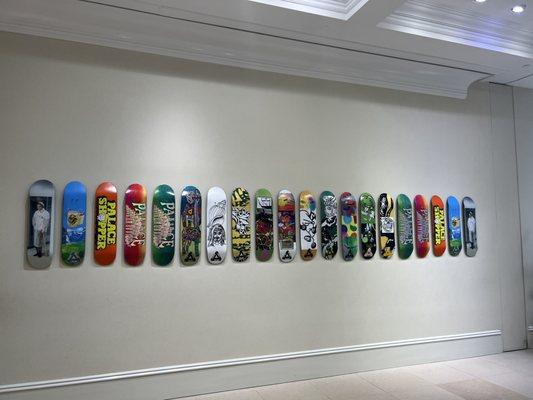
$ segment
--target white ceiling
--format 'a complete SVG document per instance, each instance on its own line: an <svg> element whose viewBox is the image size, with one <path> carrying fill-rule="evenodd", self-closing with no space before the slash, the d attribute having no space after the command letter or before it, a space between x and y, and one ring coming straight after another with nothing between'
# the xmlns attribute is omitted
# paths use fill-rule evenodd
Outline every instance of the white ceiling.
<svg viewBox="0 0 533 400"><path fill-rule="evenodd" d="M0 30L31 34L255 69L455 97L465 97L470 83L481 79L533 88L533 3L521 16L510 14L511 0L488 0L483 4L476 4L471 0L373 0L369 1L343 0L238 0L19 0L0 0ZM344 16L324 15L325 12L344 12ZM348 14L362 5L350 18Z"/></svg>

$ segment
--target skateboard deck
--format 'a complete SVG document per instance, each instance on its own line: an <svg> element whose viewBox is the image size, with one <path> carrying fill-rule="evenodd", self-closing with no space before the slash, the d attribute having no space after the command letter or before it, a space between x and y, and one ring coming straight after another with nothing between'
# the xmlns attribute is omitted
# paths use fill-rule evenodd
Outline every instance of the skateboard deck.
<svg viewBox="0 0 533 400"><path fill-rule="evenodd" d="M394 253L395 245L394 218L393 220L394 202L392 197L386 193L382 193L379 197L378 201L379 205L379 236L380 254L383 259L390 259Z"/></svg>
<svg viewBox="0 0 533 400"><path fill-rule="evenodd" d="M31 185L28 193L29 199L29 216L28 240L26 252L28 262L30 266L36 269L44 269L50 266L53 256L54 243L55 191L54 186L49 180L38 180Z"/></svg>
<svg viewBox="0 0 533 400"><path fill-rule="evenodd" d="M232 206L231 214L232 216L232 256L235 262L244 262L249 258L251 249L251 228L250 223L251 205L249 193L245 188L237 188L233 191L231 200Z"/></svg>
<svg viewBox="0 0 533 400"><path fill-rule="evenodd" d="M183 265L188 266L195 265L198 261L200 256L201 236L201 216L202 208L200 191L195 186L186 186L182 191L180 207L181 220L180 241L180 259Z"/></svg>
<svg viewBox="0 0 533 400"><path fill-rule="evenodd" d="M209 263L216 265L222 263L225 259L227 251L227 199L225 191L218 187L213 187L208 190L207 197L206 244L207 258Z"/></svg>
<svg viewBox="0 0 533 400"><path fill-rule="evenodd" d="M426 199L421 195L416 195L414 199L415 221L415 244L416 252L418 257L423 258L428 254L429 250L429 218L428 205Z"/></svg>
<svg viewBox="0 0 533 400"><path fill-rule="evenodd" d="M152 228L151 226L152 240L151 247L153 260L156 265L163 266L169 265L173 261L175 250L175 224L176 216L175 195L173 190L169 185L163 184L156 187L152 200Z"/></svg>
<svg viewBox="0 0 533 400"><path fill-rule="evenodd" d="M376 232L375 209L375 201L369 193L364 193L360 195L359 206L360 233L361 251L363 259L371 259L374 255L376 251Z"/></svg>
<svg viewBox="0 0 533 400"><path fill-rule="evenodd" d="M282 262L291 262L296 256L295 209L295 200L293 194L287 190L281 190L278 195L278 244L279 256Z"/></svg>
<svg viewBox="0 0 533 400"><path fill-rule="evenodd" d="M127 264L133 266L137 266L143 263L146 251L146 204L147 198L145 188L139 184L131 184L126 191L124 199L124 258Z"/></svg>
<svg viewBox="0 0 533 400"><path fill-rule="evenodd" d="M457 198L453 196L449 196L446 203L447 211L447 221L448 243L448 250L450 255L455 256L459 255L462 249L461 224L461 208Z"/></svg>
<svg viewBox="0 0 533 400"><path fill-rule="evenodd" d="M273 251L273 201L271 193L265 189L259 189L255 195L256 204L255 207L255 237L256 257L258 261L268 261L272 257Z"/></svg>
<svg viewBox="0 0 533 400"><path fill-rule="evenodd" d="M357 253L358 248L357 227L357 202L355 196L348 192L343 192L340 198L341 222L341 232L342 252L342 256L345 261L350 261L354 259Z"/></svg>
<svg viewBox="0 0 533 400"><path fill-rule="evenodd" d="M117 200L117 189L111 182L103 182L97 188L95 194L95 206L94 237L95 241L94 252L94 258L96 263L103 266L110 265L114 261L116 256L117 232L117 219L118 215Z"/></svg>
<svg viewBox="0 0 533 400"><path fill-rule="evenodd" d="M63 195L62 228L61 255L63 263L68 266L78 266L83 262L85 251L86 224L87 202L87 193L86 188L81 182L73 181L68 183L65 187Z"/></svg>
<svg viewBox="0 0 533 400"><path fill-rule="evenodd" d="M398 241L398 254L401 259L406 259L410 257L413 251L413 213L412 204L409 198L403 194L399 194L396 201L397 209L397 219Z"/></svg>
<svg viewBox="0 0 533 400"><path fill-rule="evenodd" d="M445 218L444 203L439 196L433 195L430 201L431 214L432 236L433 252L435 256L439 257L443 255L446 250L446 237Z"/></svg>
<svg viewBox="0 0 533 400"><path fill-rule="evenodd" d="M472 257L476 254L478 246L477 245L477 229L476 210L476 206L473 200L469 197L465 197L462 202L463 212L463 217L464 243L465 253L468 257Z"/></svg>
<svg viewBox="0 0 533 400"><path fill-rule="evenodd" d="M300 232L300 254L303 260L308 261L313 259L317 252L317 232L316 209L316 201L313 195L308 191L304 191L300 193L299 200L299 210Z"/></svg>
<svg viewBox="0 0 533 400"><path fill-rule="evenodd" d="M337 216L338 206L336 197L331 191L323 191L320 196L320 202L321 208L320 212L321 220L321 245L322 255L325 259L329 260L334 258L338 250L338 221Z"/></svg>

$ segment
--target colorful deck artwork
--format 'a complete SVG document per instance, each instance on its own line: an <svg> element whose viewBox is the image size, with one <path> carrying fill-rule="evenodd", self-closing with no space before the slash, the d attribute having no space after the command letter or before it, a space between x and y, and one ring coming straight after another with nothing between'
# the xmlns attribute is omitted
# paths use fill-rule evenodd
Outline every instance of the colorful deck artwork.
<svg viewBox="0 0 533 400"><path fill-rule="evenodd" d="M255 195L256 204L255 211L255 237L256 257L258 261L266 262L272 258L274 244L273 225L273 201L271 193L266 189L259 189Z"/></svg>
<svg viewBox="0 0 533 400"><path fill-rule="evenodd" d="M250 220L251 210L250 197L248 191L243 188L236 188L232 194L232 208L231 212L232 218L232 255L235 262L244 262L249 258L251 250L251 226Z"/></svg>
<svg viewBox="0 0 533 400"><path fill-rule="evenodd" d="M278 197L278 247L280 260L286 263L290 262L296 257L296 232L295 209L295 200L293 194L287 190L280 190Z"/></svg>
<svg viewBox="0 0 533 400"><path fill-rule="evenodd" d="M343 259L346 261L350 261L354 259L357 253L358 247L357 220L357 200L350 192L343 192L340 198L341 222L341 231L342 253Z"/></svg>
<svg viewBox="0 0 533 400"><path fill-rule="evenodd" d="M201 194L199 190L193 186L188 186L183 189L181 197L180 212L181 219L180 258L183 265L187 266L191 266L197 263L200 257L201 237L201 215L202 211Z"/></svg>

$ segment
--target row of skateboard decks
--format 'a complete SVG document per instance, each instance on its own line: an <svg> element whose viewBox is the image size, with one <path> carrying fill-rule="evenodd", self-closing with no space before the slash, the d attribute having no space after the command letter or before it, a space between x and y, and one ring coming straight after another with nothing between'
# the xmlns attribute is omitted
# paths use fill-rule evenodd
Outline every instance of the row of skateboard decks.
<svg viewBox="0 0 533 400"><path fill-rule="evenodd" d="M311 191L300 192L298 209L293 193L282 189L275 200L267 189L258 189L253 199L247 190L240 187L232 191L230 205L223 189L215 186L207 191L206 210L206 250L208 263L219 264L225 260L231 235L231 254L234 262L243 262L249 259L252 247L252 212L255 217L255 254L258 261L270 261L276 246L281 262L290 262L296 258L297 213L299 217L300 258L307 261L315 258L319 247L323 258L329 260L335 258L340 246L342 258L347 261L354 260L360 247L362 259L372 259L378 250L382 258L388 259L393 256L397 243L399 258L408 259L415 249L418 257L424 257L429 253L431 241L435 257L443 255L447 248L452 257L460 254L463 244L466 256L474 256L477 250L476 207L472 199L465 196L461 206L455 196L448 197L445 204L439 196L431 197L429 204L423 196L417 195L412 201L405 195L400 193L395 202L389 194L382 193L376 201L369 193L363 193L358 199L349 192L342 193L339 199L330 191L323 191L317 201ZM45 180L34 182L29 191L29 221L27 258L33 268L47 268L53 258L55 194L54 184ZM87 204L87 189L81 182L73 181L66 185L63 194L61 241L61 259L66 266L77 266L82 263L85 255ZM171 264L175 254L177 222L176 195L169 185L158 185L153 194L152 202L150 247L154 263L163 266ZM116 258L118 239L117 227L119 214L117 189L111 182L104 182L95 190L94 237L94 261L103 266L112 264ZM141 184L132 184L125 191L123 206L123 249L125 262L132 266L143 264L147 243L147 192ZM183 188L179 202L179 256L182 264L188 266L196 264L201 256L202 195L194 185ZM274 200L277 204L277 244L274 239ZM230 229L228 233L228 209L231 216Z"/></svg>

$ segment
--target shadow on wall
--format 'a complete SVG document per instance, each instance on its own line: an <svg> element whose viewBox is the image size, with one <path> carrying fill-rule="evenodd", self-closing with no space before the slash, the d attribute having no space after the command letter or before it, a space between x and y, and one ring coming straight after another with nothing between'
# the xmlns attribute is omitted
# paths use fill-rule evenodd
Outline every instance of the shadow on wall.
<svg viewBox="0 0 533 400"><path fill-rule="evenodd" d="M360 99L382 104L401 104L407 108L412 107L420 109L422 104L426 110L454 113L472 113L472 109L464 107L466 100L448 98L444 103L442 97L430 95L416 94L401 91L308 78L304 78L275 73L259 71L204 62L190 61L171 57L53 39L1 32L0 37L0 52L6 54L16 54L58 60L76 64L91 65L113 69L191 79L242 86L312 95L329 96L333 98ZM483 84L473 84L477 87Z"/></svg>

